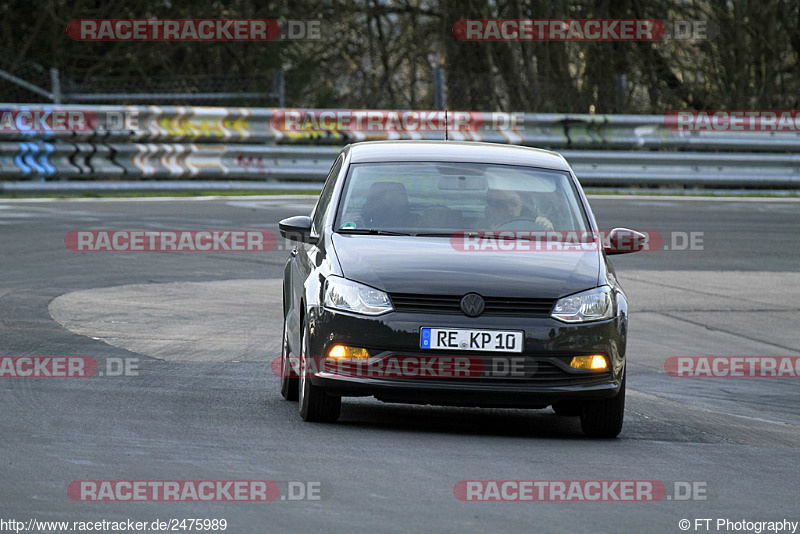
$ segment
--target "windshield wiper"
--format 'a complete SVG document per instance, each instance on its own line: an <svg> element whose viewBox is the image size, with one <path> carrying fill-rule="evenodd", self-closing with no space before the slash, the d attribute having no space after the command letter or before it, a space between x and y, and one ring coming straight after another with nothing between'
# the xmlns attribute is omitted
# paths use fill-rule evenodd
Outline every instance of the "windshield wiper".
<svg viewBox="0 0 800 534"><path fill-rule="evenodd" d="M495 240L520 240L550 242L563 242L564 238L556 241L550 241L549 232L544 230L528 231L519 231L475 230L454 230L450 232L422 232L411 234L415 236L428 237L452 237L459 238L463 237L478 238L484 238L488 234Z"/></svg>
<svg viewBox="0 0 800 534"><path fill-rule="evenodd" d="M367 235L380 235L403 236L408 236L415 235L405 232L399 232L387 230L372 228L341 228L336 232L342 234Z"/></svg>
<svg viewBox="0 0 800 534"><path fill-rule="evenodd" d="M426 237L452 237L455 235L460 235L461 231L452 231L448 232L420 232L411 234L415 236ZM470 232L466 232L466 235L470 236L475 235L479 235L476 233Z"/></svg>

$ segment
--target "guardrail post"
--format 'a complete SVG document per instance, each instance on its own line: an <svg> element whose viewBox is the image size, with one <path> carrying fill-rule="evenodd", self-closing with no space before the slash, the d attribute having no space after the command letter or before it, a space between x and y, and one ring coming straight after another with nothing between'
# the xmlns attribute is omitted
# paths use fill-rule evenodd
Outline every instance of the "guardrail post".
<svg viewBox="0 0 800 534"><path fill-rule="evenodd" d="M276 97L278 101L278 107L283 108L286 106L285 101L285 72L281 69L276 69L273 71L272 82L272 96Z"/></svg>
<svg viewBox="0 0 800 534"><path fill-rule="evenodd" d="M50 70L52 99L54 104L62 104L62 99L61 88L58 69L52 67Z"/></svg>
<svg viewBox="0 0 800 534"><path fill-rule="evenodd" d="M441 110L446 109L446 101L445 78L444 68L440 66L433 67L432 73L433 91L434 104L433 107L437 110Z"/></svg>

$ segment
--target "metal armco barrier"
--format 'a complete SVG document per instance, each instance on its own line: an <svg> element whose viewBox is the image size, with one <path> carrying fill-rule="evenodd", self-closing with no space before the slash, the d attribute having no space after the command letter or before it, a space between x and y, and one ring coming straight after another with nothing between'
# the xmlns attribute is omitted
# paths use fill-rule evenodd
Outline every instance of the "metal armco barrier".
<svg viewBox="0 0 800 534"><path fill-rule="evenodd" d="M140 179L184 179L319 180L324 179L339 150L337 146L299 146L134 143L125 144L45 142L0 142L0 176L4 180L43 180L119 178Z"/></svg>
<svg viewBox="0 0 800 534"><path fill-rule="evenodd" d="M355 141L393 139L444 139L444 111L330 110L156 106L61 106L0 104L0 181L110 180L284 180L319 181L325 176L340 146ZM580 115L462 112L449 111L449 139L507 143L555 149L563 154L585 185L667 185L690 186L800 188L800 132L683 132L667 129L664 116Z"/></svg>

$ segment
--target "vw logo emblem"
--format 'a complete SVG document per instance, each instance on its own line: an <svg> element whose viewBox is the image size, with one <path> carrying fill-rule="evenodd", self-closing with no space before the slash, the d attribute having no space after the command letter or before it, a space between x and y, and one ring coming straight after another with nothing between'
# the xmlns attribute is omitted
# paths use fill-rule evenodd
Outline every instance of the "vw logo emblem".
<svg viewBox="0 0 800 534"><path fill-rule="evenodd" d="M484 299L477 293L468 293L461 300L460 305L462 312L467 316L472 317L476 317L483 313L485 306Z"/></svg>

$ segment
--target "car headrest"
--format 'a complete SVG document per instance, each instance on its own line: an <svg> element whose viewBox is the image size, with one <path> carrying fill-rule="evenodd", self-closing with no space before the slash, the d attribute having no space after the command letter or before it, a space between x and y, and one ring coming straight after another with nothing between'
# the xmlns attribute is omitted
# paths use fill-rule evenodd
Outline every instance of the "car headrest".
<svg viewBox="0 0 800 534"><path fill-rule="evenodd" d="M409 214L409 204L407 191L405 185L399 182L377 182L372 184L365 199L365 203L362 209L362 216L366 224L371 227L394 227L403 225Z"/></svg>

